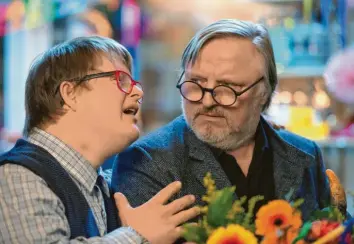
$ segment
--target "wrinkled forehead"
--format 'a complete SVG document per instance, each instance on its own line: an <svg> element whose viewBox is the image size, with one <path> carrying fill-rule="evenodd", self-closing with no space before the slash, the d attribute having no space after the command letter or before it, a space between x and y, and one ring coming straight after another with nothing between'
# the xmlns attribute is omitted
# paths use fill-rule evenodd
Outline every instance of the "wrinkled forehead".
<svg viewBox="0 0 354 244"><path fill-rule="evenodd" d="M266 75L264 63L259 59L253 61L255 62L251 62L246 65L240 64L235 60L231 61L226 61L224 62L219 60L215 61L217 62L200 59L193 64L189 63L183 73L183 77L190 77L194 76L206 78L225 79L229 79L237 81L251 81L260 77Z"/></svg>
<svg viewBox="0 0 354 244"><path fill-rule="evenodd" d="M231 40L219 40L211 42L203 47L197 55L194 63L192 62L187 63L185 70L186 74L195 73L200 73L218 75L223 75L252 76L259 76L265 74L265 61L263 55L258 50L254 44L247 40L237 40L233 39Z"/></svg>

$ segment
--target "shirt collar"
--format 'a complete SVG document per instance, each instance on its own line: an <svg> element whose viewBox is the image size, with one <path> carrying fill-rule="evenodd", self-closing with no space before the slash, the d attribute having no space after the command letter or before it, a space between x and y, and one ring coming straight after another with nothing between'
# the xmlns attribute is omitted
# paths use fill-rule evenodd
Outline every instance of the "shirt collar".
<svg viewBox="0 0 354 244"><path fill-rule="evenodd" d="M31 132L28 137L29 142L41 147L48 151L73 178L77 181L90 192L92 192L96 183L98 173L90 163L89 161L85 159L82 155L66 144L58 138L52 135L45 131L38 128L34 128Z"/></svg>
<svg viewBox="0 0 354 244"><path fill-rule="evenodd" d="M262 150L269 149L269 143L264 127L261 122L259 122L256 133L256 137L255 141L256 147L258 147L262 149Z"/></svg>
<svg viewBox="0 0 354 244"><path fill-rule="evenodd" d="M105 171L101 168L99 168L98 171L98 175L102 176L104 180L103 187L103 189L102 189L105 194L109 197L110 197L110 191L111 181L111 177L110 177L112 173L112 171L110 170L105 170Z"/></svg>

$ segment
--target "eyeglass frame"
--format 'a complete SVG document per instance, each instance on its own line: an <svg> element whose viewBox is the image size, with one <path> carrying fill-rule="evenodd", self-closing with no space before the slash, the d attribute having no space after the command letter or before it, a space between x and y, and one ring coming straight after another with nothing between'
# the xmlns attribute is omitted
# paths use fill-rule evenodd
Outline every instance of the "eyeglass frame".
<svg viewBox="0 0 354 244"><path fill-rule="evenodd" d="M90 74L84 76L80 78L69 79L72 81L82 82L98 78L109 77L113 75L116 77L116 81L118 89L124 93L126 94L130 94L135 86L137 85L141 85L140 86L143 91L143 87L141 83L137 81L134 80L127 72L119 70L115 70L115 71L102 72L98 73ZM131 80L131 86L129 91L124 91L119 84L118 77L120 73L123 73L128 76ZM60 86L57 87L56 94L59 90ZM143 102L142 101L142 97L140 100L139 98L139 103Z"/></svg>
<svg viewBox="0 0 354 244"><path fill-rule="evenodd" d="M187 100L191 102L200 102L204 97L206 92L209 92L216 103L222 106L227 106L225 107L231 106L235 104L237 100L237 98L252 88L259 83L264 79L264 75L249 86L239 92L235 91L232 87L224 85L218 85L213 88L206 88L197 83L192 80L186 80L181 83L181 80L183 76L185 73L185 71L184 70L178 80L178 82L176 86L177 89L179 89L181 95ZM218 102L215 98L213 94L214 90L219 87L225 87L230 89L234 92L235 96L235 98L234 102L228 105L225 105ZM186 98L181 91L181 89L182 85L186 82L190 82L194 83L199 86L202 92L202 95L200 99L196 101L193 101Z"/></svg>

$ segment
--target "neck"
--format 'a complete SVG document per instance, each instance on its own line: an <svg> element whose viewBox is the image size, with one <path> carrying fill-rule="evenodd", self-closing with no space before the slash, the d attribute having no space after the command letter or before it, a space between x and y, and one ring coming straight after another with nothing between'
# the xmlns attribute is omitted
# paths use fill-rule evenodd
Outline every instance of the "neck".
<svg viewBox="0 0 354 244"><path fill-rule="evenodd" d="M241 146L234 150L229 151L225 152L232 156L236 159L237 163L240 167L243 173L247 176L250 165L252 160L254 148L255 148L255 144L254 135L253 137Z"/></svg>
<svg viewBox="0 0 354 244"><path fill-rule="evenodd" d="M42 129L58 138L66 144L82 155L86 160L88 160L95 169L98 169L110 155L105 152L105 144L103 138L100 138L92 133L86 133L85 129L75 123L69 123L62 119L56 123L45 126ZM70 128L70 130L67 129Z"/></svg>

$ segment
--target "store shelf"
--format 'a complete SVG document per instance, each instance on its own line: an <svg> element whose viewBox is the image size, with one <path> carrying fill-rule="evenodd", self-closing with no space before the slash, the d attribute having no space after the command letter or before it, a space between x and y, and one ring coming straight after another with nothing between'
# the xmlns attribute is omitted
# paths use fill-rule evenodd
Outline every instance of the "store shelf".
<svg viewBox="0 0 354 244"><path fill-rule="evenodd" d="M354 138L347 138L341 137L343 138L330 138L323 140L319 140L315 142L321 147L334 148L347 148L345 149L352 148L353 150L354 146Z"/></svg>

